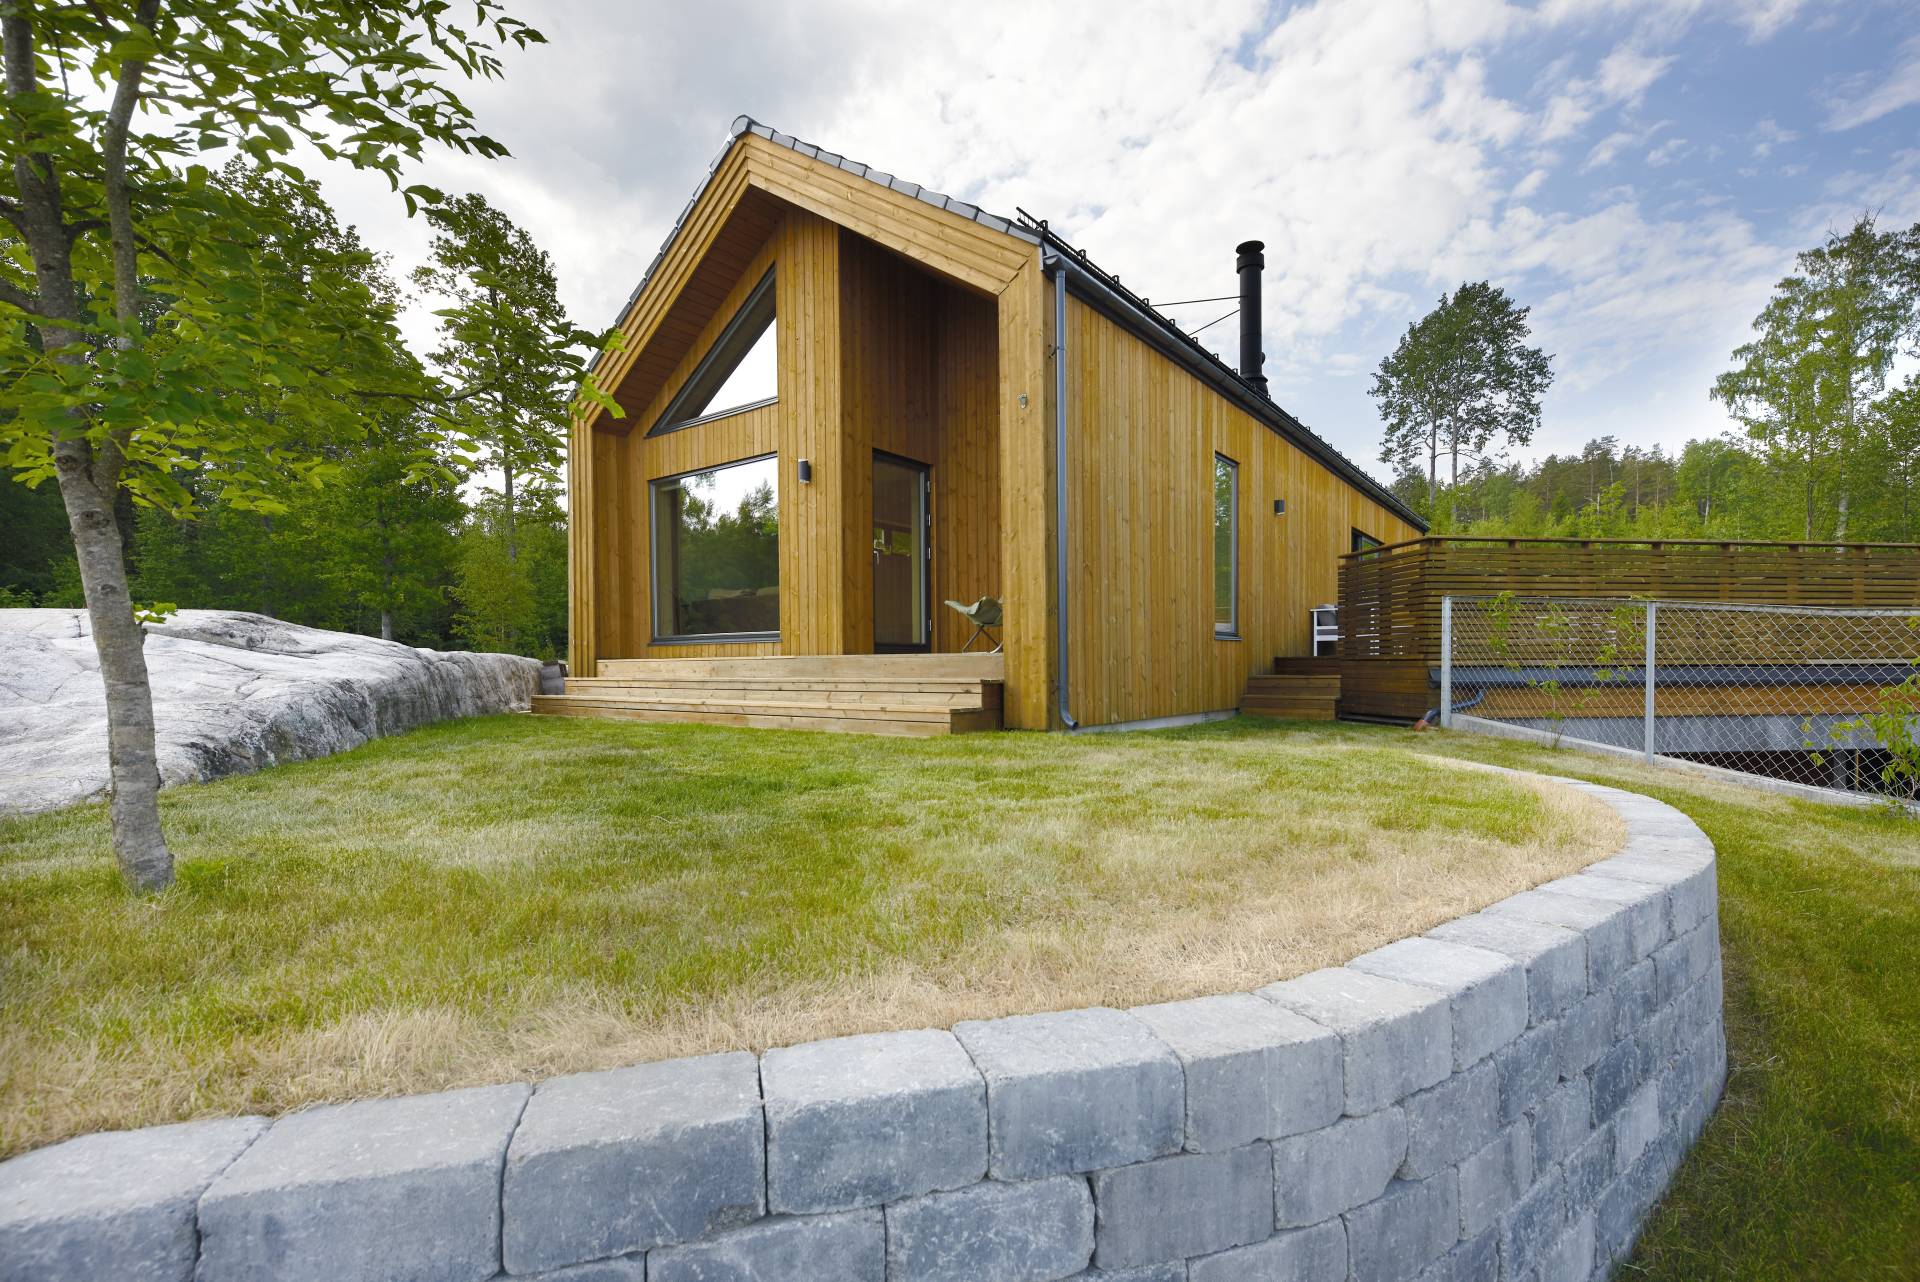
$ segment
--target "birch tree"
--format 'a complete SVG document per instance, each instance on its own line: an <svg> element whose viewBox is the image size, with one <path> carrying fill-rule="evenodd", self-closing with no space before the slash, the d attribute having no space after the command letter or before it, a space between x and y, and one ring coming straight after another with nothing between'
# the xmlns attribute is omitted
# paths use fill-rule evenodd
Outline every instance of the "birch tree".
<svg viewBox="0 0 1920 1282"><path fill-rule="evenodd" d="M325 161L383 173L410 208L438 193L403 185L403 168L433 142L486 158L501 155L447 81L500 74L499 50L541 39L491 0L453 12L437 0L0 0L5 79L0 135L9 182L0 204L11 238L0 266L0 371L11 413L0 426L0 449L19 480L57 482L73 539L106 694L114 854L130 887L153 891L171 884L174 864L159 822L152 702L140 623L129 590L115 499L125 489L139 502L167 506L186 501L174 473L188 460L230 503L271 502L270 474L325 480L325 462L289 447L298 437L285 417L257 413L260 388L287 389L282 407L325 406L360 395L421 396L426 388L356 386L378 346L399 343L390 320L351 282L292 282L273 273L273 218L215 180L202 158L238 154L304 183L291 158L301 144Z"/></svg>

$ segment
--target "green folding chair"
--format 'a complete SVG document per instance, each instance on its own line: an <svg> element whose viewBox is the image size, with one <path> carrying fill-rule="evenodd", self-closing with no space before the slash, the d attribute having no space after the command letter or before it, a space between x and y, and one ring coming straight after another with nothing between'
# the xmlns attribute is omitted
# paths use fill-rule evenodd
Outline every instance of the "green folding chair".
<svg viewBox="0 0 1920 1282"><path fill-rule="evenodd" d="M961 652L967 652L975 641L984 635L994 643L991 653L1000 653L1002 646L987 629L1001 626L1003 619L1002 603L997 597L984 596L971 605L948 599L945 604L975 625L975 630L963 646Z"/></svg>

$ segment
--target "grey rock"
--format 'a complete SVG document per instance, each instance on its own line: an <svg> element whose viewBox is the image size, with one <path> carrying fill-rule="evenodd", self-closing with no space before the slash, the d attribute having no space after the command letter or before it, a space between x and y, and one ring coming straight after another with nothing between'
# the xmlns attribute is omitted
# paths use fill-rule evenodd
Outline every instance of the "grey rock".
<svg viewBox="0 0 1920 1282"><path fill-rule="evenodd" d="M1490 950L1513 958L1524 966L1528 990L1528 1023L1533 1026L1555 1018L1587 994L1587 965L1585 937L1578 931L1527 920L1514 915L1482 912L1445 923L1428 932L1428 937Z"/></svg>
<svg viewBox="0 0 1920 1282"><path fill-rule="evenodd" d="M1195 1258L1188 1262L1187 1282L1325 1282L1348 1277L1348 1237L1339 1219L1310 1227L1280 1232L1262 1243Z"/></svg>
<svg viewBox="0 0 1920 1282"><path fill-rule="evenodd" d="M1406 938L1358 957L1348 964L1353 969L1429 988L1445 995L1449 1001L1453 1046L1452 1067L1457 1071L1480 1061L1518 1036L1528 1025L1528 990L1522 965L1506 955L1478 947L1427 938Z"/></svg>
<svg viewBox="0 0 1920 1282"><path fill-rule="evenodd" d="M989 1278L1011 1282L1050 1282L1086 1268L1094 1247L1094 1208L1086 1180L1080 1177L1060 1176L1024 1183L985 1182L965 1189L903 1200L885 1208L888 1282L974 1282Z"/></svg>
<svg viewBox="0 0 1920 1282"><path fill-rule="evenodd" d="M876 1205L903 1197L964 1186L986 1176L988 1131L985 1082L958 1040L948 1031L925 1030L849 1037L766 1051L762 1061L762 1086L766 1108L768 1204L771 1213L813 1213Z"/></svg>
<svg viewBox="0 0 1920 1282"><path fill-rule="evenodd" d="M1271 1151L1265 1143L1259 1143L1217 1154L1182 1154L1093 1174L1092 1185L1096 1214L1095 1264L1104 1269L1118 1269L1209 1253L1264 1240L1274 1229L1273 1164Z"/></svg>
<svg viewBox="0 0 1920 1282"><path fill-rule="evenodd" d="M1589 993L1603 990L1636 959L1634 954L1629 915L1622 905L1535 888L1496 902L1484 911L1579 931L1586 939Z"/></svg>
<svg viewBox="0 0 1920 1282"><path fill-rule="evenodd" d="M437 652L363 636L302 627L253 613L185 609L148 628L144 650L153 692L158 763L163 785L202 781L282 762L323 756L438 720L527 708L538 683L539 661L519 656ZM86 610L6 609L0 619L0 727L0 814L43 811L104 796L109 783L104 691Z"/></svg>
<svg viewBox="0 0 1920 1282"><path fill-rule="evenodd" d="M1319 1131L1286 1138L1273 1142L1274 1224L1283 1228L1313 1225L1380 1196L1404 1161L1406 1152L1406 1120L1401 1108L1389 1108L1371 1115L1345 1119Z"/></svg>
<svg viewBox="0 0 1920 1282"><path fill-rule="evenodd" d="M1299 1014L1248 994L1234 994L1137 1008L1130 1012L1172 1049L1184 1067L1186 1083L1186 1149L1196 1152L1222 1151L1260 1139L1273 1139L1329 1125L1341 1115L1344 1104L1342 1049L1338 1035Z"/></svg>
<svg viewBox="0 0 1920 1282"><path fill-rule="evenodd" d="M1349 1243L1352 1282L1403 1282L1446 1254L1459 1239L1459 1213L1457 1176L1451 1171L1422 1181L1396 1181L1380 1198L1344 1214Z"/></svg>
<svg viewBox="0 0 1920 1282"><path fill-rule="evenodd" d="M989 1170L994 1179L1015 1180L1121 1165L1177 1152L1184 1142L1184 1079L1179 1059L1138 1020L1114 1009L1091 1009L959 1024L953 1030L986 1078L989 1118Z"/></svg>
<svg viewBox="0 0 1920 1282"><path fill-rule="evenodd" d="M648 1282L771 1282L782 1279L805 1279L809 1282L886 1282L885 1233L882 1212L877 1208L817 1216L771 1218L691 1244L656 1248L647 1255Z"/></svg>
<svg viewBox="0 0 1920 1282"><path fill-rule="evenodd" d="M59 1279L109 1278L126 1282L181 1282L192 1277L197 1253L195 1207L202 1192L267 1126L262 1118L248 1117L87 1135L0 1162L0 1282Z"/></svg>
<svg viewBox="0 0 1920 1282"><path fill-rule="evenodd" d="M1400 1175L1410 1180L1422 1180L1456 1164L1491 1141L1500 1129L1498 1076L1493 1064L1486 1060L1432 1088L1408 1097L1403 1105L1407 1121L1408 1151Z"/></svg>
<svg viewBox="0 0 1920 1282"><path fill-rule="evenodd" d="M371 1282L393 1278L440 1282L486 1279L500 1268L500 1177L507 1144L531 1090L517 1084L322 1107L281 1117L208 1188L198 1206L201 1252L197 1282L248 1282L268 1276L279 1282Z"/></svg>
<svg viewBox="0 0 1920 1282"><path fill-rule="evenodd" d="M1459 1166L1461 1232L1463 1237L1472 1238L1483 1235L1515 1204L1534 1179L1532 1128L1523 1120L1509 1125L1494 1142L1463 1160Z"/></svg>
<svg viewBox="0 0 1920 1282"><path fill-rule="evenodd" d="M1447 998L1431 989L1344 968L1330 968L1262 988L1259 995L1334 1030L1342 1039L1347 1113L1357 1116L1373 1112L1413 1092L1435 1084L1447 1077L1452 1063L1452 1037Z"/></svg>
<svg viewBox="0 0 1920 1282"><path fill-rule="evenodd" d="M647 1261L644 1254L630 1254L560 1268L535 1274L515 1275L514 1282L647 1282ZM498 1282L508 1276L503 1274L493 1282Z"/></svg>
<svg viewBox="0 0 1920 1282"><path fill-rule="evenodd" d="M1615 1169L1619 1174L1628 1171L1659 1135L1661 1127L1656 1084L1648 1083L1632 1095L1616 1115L1614 1121L1615 1153Z"/></svg>
<svg viewBox="0 0 1920 1282"><path fill-rule="evenodd" d="M511 1273L529 1272L683 1241L754 1220L764 1212L764 1131L756 1061L750 1053L735 1052L562 1077L542 1083L529 1103L506 1158L502 1198L504 1266Z"/></svg>
<svg viewBox="0 0 1920 1282"><path fill-rule="evenodd" d="M1617 1043L1595 1063L1591 1071L1593 1115L1597 1122L1611 1118L1647 1077L1649 1068L1642 1044L1634 1039Z"/></svg>
<svg viewBox="0 0 1920 1282"><path fill-rule="evenodd" d="M1643 881L1663 887L1667 891L1668 929L1672 937L1679 937L1717 913L1716 870L1711 856L1621 855L1589 866L1585 871L1624 880Z"/></svg>
<svg viewBox="0 0 1920 1282"><path fill-rule="evenodd" d="M1706 975L1715 958L1714 925L1709 924L1694 927L1661 947L1652 957L1658 974L1657 1001L1663 1005L1674 1000Z"/></svg>
<svg viewBox="0 0 1920 1282"><path fill-rule="evenodd" d="M1570 1214L1594 1206L1615 1176L1615 1135L1612 1122L1608 1122L1598 1127L1566 1160L1562 1174Z"/></svg>
<svg viewBox="0 0 1920 1282"><path fill-rule="evenodd" d="M1188 1282L1187 1263L1183 1260L1175 1260L1137 1267L1112 1271L1094 1268L1073 1275L1065 1282Z"/></svg>
<svg viewBox="0 0 1920 1282"><path fill-rule="evenodd" d="M1657 965L1650 957L1631 967L1617 978L1610 988L1614 1003L1614 1024L1612 1036L1617 1040L1632 1036L1657 1008Z"/></svg>

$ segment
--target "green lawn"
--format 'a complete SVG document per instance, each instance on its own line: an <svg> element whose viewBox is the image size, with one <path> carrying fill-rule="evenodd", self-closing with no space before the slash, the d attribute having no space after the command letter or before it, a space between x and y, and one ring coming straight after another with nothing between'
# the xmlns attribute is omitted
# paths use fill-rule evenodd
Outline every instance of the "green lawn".
<svg viewBox="0 0 1920 1282"><path fill-rule="evenodd" d="M1462 736L1434 736L1429 750L1615 784L1661 798L1692 816L1717 846L1730 1073L1726 1096L1650 1224L1628 1276L1683 1282L1717 1279L1920 1279L1920 820L1780 798L1569 752L1551 752Z"/></svg>
<svg viewBox="0 0 1920 1282"><path fill-rule="evenodd" d="M983 735L924 741L505 716L431 728L331 758L163 794L163 812L180 862L178 887L157 900L131 900L116 884L100 806L0 824L0 1153L88 1129L545 1074L696 1051L1103 1002L1124 1004L1247 987L1341 960L1592 860L1617 840L1612 816L1587 799L1417 757L1410 736L1238 722L1134 736Z"/></svg>

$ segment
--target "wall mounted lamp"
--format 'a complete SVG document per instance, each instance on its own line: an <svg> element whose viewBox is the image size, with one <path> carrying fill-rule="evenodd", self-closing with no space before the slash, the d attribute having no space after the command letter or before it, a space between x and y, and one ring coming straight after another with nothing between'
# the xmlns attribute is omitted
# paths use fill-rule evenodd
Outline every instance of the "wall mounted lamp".
<svg viewBox="0 0 1920 1282"><path fill-rule="evenodd" d="M803 458L798 460L798 478L801 483L812 483L812 467L809 459Z"/></svg>
<svg viewBox="0 0 1920 1282"><path fill-rule="evenodd" d="M1273 509L1275 515L1284 515L1286 511L1286 499L1275 499Z"/></svg>

